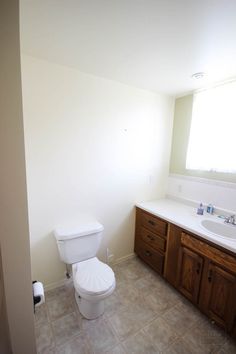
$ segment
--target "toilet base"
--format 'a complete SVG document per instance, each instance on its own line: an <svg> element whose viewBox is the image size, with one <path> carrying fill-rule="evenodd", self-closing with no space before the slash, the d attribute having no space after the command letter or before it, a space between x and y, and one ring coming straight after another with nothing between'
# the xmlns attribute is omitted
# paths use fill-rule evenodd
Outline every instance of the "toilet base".
<svg viewBox="0 0 236 354"><path fill-rule="evenodd" d="M104 313L104 300L100 300L96 302L92 302L80 297L76 291L75 292L75 298L80 312L85 318L90 320L95 319L100 316Z"/></svg>

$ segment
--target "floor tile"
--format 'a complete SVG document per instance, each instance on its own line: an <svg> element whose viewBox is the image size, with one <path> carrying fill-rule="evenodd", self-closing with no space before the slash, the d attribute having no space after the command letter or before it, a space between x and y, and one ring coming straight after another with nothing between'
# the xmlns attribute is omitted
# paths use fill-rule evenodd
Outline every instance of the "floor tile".
<svg viewBox="0 0 236 354"><path fill-rule="evenodd" d="M159 351L163 351L175 341L178 337L177 335L169 325L160 317L161 318L158 318L149 325L144 328L144 331L148 336L150 340L155 346Z"/></svg>
<svg viewBox="0 0 236 354"><path fill-rule="evenodd" d="M59 287L52 290L47 291L45 295L46 302L53 299L61 298L65 298L72 297L74 294L74 289L73 282L72 280L68 280L64 286Z"/></svg>
<svg viewBox="0 0 236 354"><path fill-rule="evenodd" d="M99 327L101 322L102 322L107 319L106 318L105 315L102 315L95 319L91 320L89 320L85 318L80 314L79 315L81 316L80 320L81 326L83 331L87 332L89 328L94 327L94 326Z"/></svg>
<svg viewBox="0 0 236 354"><path fill-rule="evenodd" d="M48 323L49 321L47 310L46 304L43 304L38 307L35 307L35 325L37 326L39 325Z"/></svg>
<svg viewBox="0 0 236 354"><path fill-rule="evenodd" d="M93 354L93 351L89 344L87 339L85 335L81 334L82 335L79 335L72 340L63 345L56 348L56 354Z"/></svg>
<svg viewBox="0 0 236 354"><path fill-rule="evenodd" d="M35 332L36 340L37 352L41 354L41 353L45 353L50 350L50 348L54 346L54 343L53 336L50 324L47 323L36 327Z"/></svg>
<svg viewBox="0 0 236 354"><path fill-rule="evenodd" d="M107 354L129 354L125 352L123 347L121 344L113 348L106 352L104 353Z"/></svg>
<svg viewBox="0 0 236 354"><path fill-rule="evenodd" d="M125 306L124 301L122 301L121 295L118 295L118 293L114 293L106 299L105 300L105 308L104 315L109 318L111 316L115 313L122 310L123 307Z"/></svg>
<svg viewBox="0 0 236 354"><path fill-rule="evenodd" d="M111 349L116 345L118 344L118 341L114 334L110 325L106 320L102 320L99 322L99 326L90 326L86 332L88 337L88 339L95 354L105 353L107 351Z"/></svg>
<svg viewBox="0 0 236 354"><path fill-rule="evenodd" d="M138 258L135 257L112 267L114 268L117 284L114 293L105 300L105 313L96 320L87 320L80 313L74 297L73 281L69 280L65 286L46 292L46 303L36 309L35 318L37 350L39 354L153 354L236 354L236 343L221 330L214 326L187 300L156 273Z"/></svg>
<svg viewBox="0 0 236 354"><path fill-rule="evenodd" d="M40 352L37 352L37 354L57 354L57 350L56 347L50 347L52 348L48 348Z"/></svg>
<svg viewBox="0 0 236 354"><path fill-rule="evenodd" d="M156 283L156 287L158 288L158 292L159 296L164 298L168 303L173 303L171 304L176 305L180 303L181 301L182 295L181 295L172 287L165 281L162 282L160 281Z"/></svg>
<svg viewBox="0 0 236 354"><path fill-rule="evenodd" d="M81 330L77 314L76 313L72 313L68 315L67 315L56 320L52 322L52 328L56 344L58 345L62 344L71 339L75 336L79 334L80 330Z"/></svg>
<svg viewBox="0 0 236 354"><path fill-rule="evenodd" d="M141 295L139 293L133 285L127 285L123 286L123 284L121 284L116 293L117 299L119 300L121 307L124 306L128 306L131 304L138 303L139 305L142 300L143 302L143 298L139 296ZM122 309L123 308L119 309L122 310Z"/></svg>
<svg viewBox="0 0 236 354"><path fill-rule="evenodd" d="M146 265L141 260L136 257L133 257L133 258L121 263L114 268L115 272L115 274L117 274L118 280L118 284L119 286L119 281L122 281L130 284L142 277L148 276L149 273L150 275L150 268ZM117 269L117 273L116 272Z"/></svg>
<svg viewBox="0 0 236 354"><path fill-rule="evenodd" d="M138 331L144 326L151 321L156 317L156 315L149 305L148 305L143 301L138 304L137 303L129 304L126 309L116 313L108 319L114 329L120 340L123 340L134 334Z"/></svg>
<svg viewBox="0 0 236 354"><path fill-rule="evenodd" d="M233 338L228 338L223 346L215 353L213 354L235 354L236 352L236 340L232 339Z"/></svg>
<svg viewBox="0 0 236 354"><path fill-rule="evenodd" d="M159 352L155 346L147 335L147 334L142 331L140 332L139 332L135 335L129 338L123 343L127 353L132 354L158 354Z"/></svg>
<svg viewBox="0 0 236 354"><path fill-rule="evenodd" d="M157 289L157 291L156 294L150 294L145 297L145 301L152 309L158 316L164 315L163 314L167 311L169 310L176 305L171 302L168 302L163 295L164 294L159 294Z"/></svg>
<svg viewBox="0 0 236 354"><path fill-rule="evenodd" d="M71 313L75 311L75 302L69 297L61 297L54 298L48 301L47 302L47 307L49 315L51 321L53 321L63 316Z"/></svg>
<svg viewBox="0 0 236 354"><path fill-rule="evenodd" d="M151 278L153 277L146 277L148 276L140 278L139 279L135 281L134 286L137 291L143 296L146 296L154 293L155 294L158 290L155 279Z"/></svg>
<svg viewBox="0 0 236 354"><path fill-rule="evenodd" d="M181 310L177 305L164 313L162 317L177 334L181 336L182 335L186 333L186 331L193 327L199 319L199 317L196 317L194 313L185 311L181 311Z"/></svg>
<svg viewBox="0 0 236 354"><path fill-rule="evenodd" d="M225 344L226 340L226 335L224 331L215 326L216 325L211 324L209 320L205 320L200 322L185 334L183 338L191 347L194 353L204 354L208 354L216 352Z"/></svg>
<svg viewBox="0 0 236 354"><path fill-rule="evenodd" d="M164 352L166 354L193 354L195 353L191 350L191 346L186 343L182 338L178 338L175 342L173 342L171 346L167 347Z"/></svg>

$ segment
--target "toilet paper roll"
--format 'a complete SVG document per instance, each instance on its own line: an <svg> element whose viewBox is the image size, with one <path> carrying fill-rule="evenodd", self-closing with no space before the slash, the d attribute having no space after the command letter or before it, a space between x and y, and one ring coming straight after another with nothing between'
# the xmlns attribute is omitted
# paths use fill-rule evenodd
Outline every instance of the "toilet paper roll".
<svg viewBox="0 0 236 354"><path fill-rule="evenodd" d="M33 283L33 294L34 298L38 298L41 300L35 304L36 307L39 306L45 302L44 290L43 285L41 282L37 282Z"/></svg>

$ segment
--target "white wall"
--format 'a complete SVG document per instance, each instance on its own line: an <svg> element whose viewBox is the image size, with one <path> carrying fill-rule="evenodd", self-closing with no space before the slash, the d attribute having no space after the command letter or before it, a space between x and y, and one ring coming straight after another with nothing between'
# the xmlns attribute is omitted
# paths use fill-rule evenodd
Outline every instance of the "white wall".
<svg viewBox="0 0 236 354"><path fill-rule="evenodd" d="M0 244L2 260L2 271L5 294L2 294L5 299L4 308L4 316L0 315L0 342L0 352L6 354L10 352L16 354L32 354L36 353L34 330L34 323L30 259L30 250L27 205L26 182L23 124L21 86L20 50L19 35L19 4L17 0L10 1L2 0L0 4L0 22L1 26L0 35L1 50L0 61L0 164L1 168L0 179ZM6 333L2 333L4 327L9 327L11 350L2 344L2 340L7 340Z"/></svg>
<svg viewBox="0 0 236 354"><path fill-rule="evenodd" d="M201 202L206 205L210 203L214 205L218 209L222 209L233 212L236 212L236 183L227 182L187 176L173 174L169 176L168 180L167 195L175 197L185 199L199 203Z"/></svg>
<svg viewBox="0 0 236 354"><path fill-rule="evenodd" d="M109 247L116 260L133 253L134 229L134 202L164 196L168 174L173 112L173 98L155 94L127 86L119 83L88 75L72 69L23 55L22 60L23 93L27 172L28 199L30 216L31 251L33 276L48 285L59 282L64 276L64 265L60 262L56 245L52 232L55 225L81 212L92 214L105 226L104 240L100 256L104 259L105 247Z"/></svg>

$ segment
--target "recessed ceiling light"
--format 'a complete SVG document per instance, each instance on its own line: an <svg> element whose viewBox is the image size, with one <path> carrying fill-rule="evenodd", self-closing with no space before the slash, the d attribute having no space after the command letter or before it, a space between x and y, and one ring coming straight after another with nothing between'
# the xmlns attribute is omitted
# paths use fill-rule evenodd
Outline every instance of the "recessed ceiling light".
<svg viewBox="0 0 236 354"><path fill-rule="evenodd" d="M203 72L196 72L198 73L194 73L191 77L195 79L201 79L207 75Z"/></svg>

